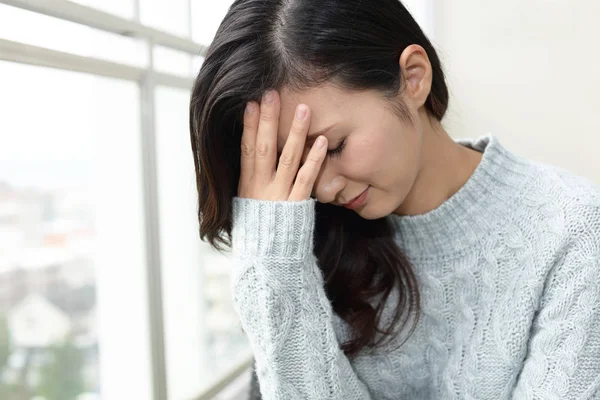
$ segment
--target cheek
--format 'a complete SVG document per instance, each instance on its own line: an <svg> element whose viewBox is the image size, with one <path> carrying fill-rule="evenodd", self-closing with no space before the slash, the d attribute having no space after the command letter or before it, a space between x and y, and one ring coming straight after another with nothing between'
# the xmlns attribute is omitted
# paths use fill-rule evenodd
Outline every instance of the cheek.
<svg viewBox="0 0 600 400"><path fill-rule="evenodd" d="M411 138L414 134L408 130L415 127L406 127L395 124L389 124L373 129L354 140L343 163L348 178L371 184L387 191L392 187L403 186L410 182L418 163L416 156L418 152L418 146Z"/></svg>
<svg viewBox="0 0 600 400"><path fill-rule="evenodd" d="M390 142L389 137L387 139L382 135L375 132L371 132L356 138L352 143L352 147L348 149L348 157L343 162L358 176L368 177L370 180L377 179L376 175L380 174L382 170L386 170L393 153L392 147L394 144Z"/></svg>

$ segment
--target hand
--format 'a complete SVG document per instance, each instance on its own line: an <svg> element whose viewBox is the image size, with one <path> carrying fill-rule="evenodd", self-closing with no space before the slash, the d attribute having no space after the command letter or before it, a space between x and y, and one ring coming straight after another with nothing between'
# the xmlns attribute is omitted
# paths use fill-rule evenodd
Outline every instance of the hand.
<svg viewBox="0 0 600 400"><path fill-rule="evenodd" d="M276 91L267 92L272 96L270 100L264 95L260 106L255 102L249 102L244 117L244 126L241 143L241 168L238 189L238 197L277 201L300 201L309 199L315 182L327 152L327 140L324 136L320 136L313 145L303 166L298 170L299 164L303 156L306 139L310 123L310 111L307 105L299 104L286 142L276 169L278 125L280 109L279 97ZM304 111L305 116L299 115Z"/></svg>

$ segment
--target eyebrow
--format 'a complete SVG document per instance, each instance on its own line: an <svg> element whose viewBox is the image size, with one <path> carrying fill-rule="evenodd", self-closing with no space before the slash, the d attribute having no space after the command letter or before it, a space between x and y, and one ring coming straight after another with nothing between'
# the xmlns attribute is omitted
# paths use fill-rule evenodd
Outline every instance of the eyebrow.
<svg viewBox="0 0 600 400"><path fill-rule="evenodd" d="M316 139L318 136L323 135L333 128L333 127L338 124L336 122L328 127L316 132L310 133L308 134L307 138Z"/></svg>
<svg viewBox="0 0 600 400"><path fill-rule="evenodd" d="M338 124L336 122L328 127L316 132L310 133L308 135L305 142L305 147L311 147L315 140L321 135L323 135L329 131ZM282 149L277 148L278 156L279 156L282 150Z"/></svg>

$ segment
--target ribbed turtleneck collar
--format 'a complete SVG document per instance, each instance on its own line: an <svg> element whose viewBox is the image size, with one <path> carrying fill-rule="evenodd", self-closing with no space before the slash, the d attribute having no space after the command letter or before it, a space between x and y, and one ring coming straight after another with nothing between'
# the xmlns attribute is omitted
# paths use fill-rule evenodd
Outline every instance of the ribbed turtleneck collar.
<svg viewBox="0 0 600 400"><path fill-rule="evenodd" d="M506 221L507 217L518 204L518 199L524 188L529 176L531 163L526 159L514 154L503 147L494 135L487 135L474 139L459 139L455 142L483 153L481 161L465 184L452 196L435 209L421 215L407 216L389 215L397 229L397 236L400 245L410 257L442 257L462 251L493 232L494 228Z"/></svg>

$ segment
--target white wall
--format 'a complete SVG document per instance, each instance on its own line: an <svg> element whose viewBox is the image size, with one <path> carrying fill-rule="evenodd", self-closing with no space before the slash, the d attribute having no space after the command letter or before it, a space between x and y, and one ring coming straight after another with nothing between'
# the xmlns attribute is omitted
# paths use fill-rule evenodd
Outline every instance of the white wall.
<svg viewBox="0 0 600 400"><path fill-rule="evenodd" d="M433 14L434 16L434 9L436 0L401 0L403 5L406 7L428 37L433 38L435 35L435 28Z"/></svg>
<svg viewBox="0 0 600 400"><path fill-rule="evenodd" d="M506 146L527 157L561 166L600 183L600 1L594 0L434 0L434 41L440 51L448 76L451 93L451 108L445 123L452 137L474 137L490 132L498 136Z"/></svg>

